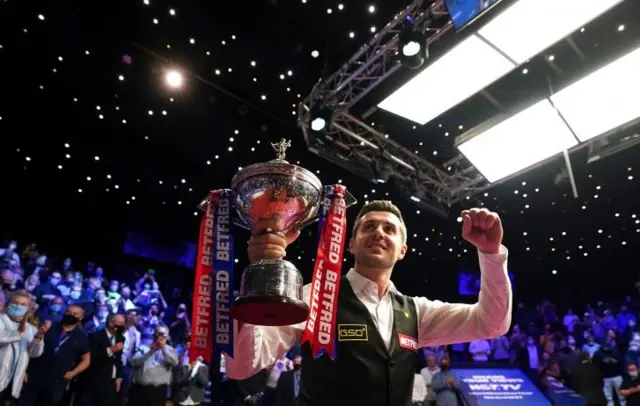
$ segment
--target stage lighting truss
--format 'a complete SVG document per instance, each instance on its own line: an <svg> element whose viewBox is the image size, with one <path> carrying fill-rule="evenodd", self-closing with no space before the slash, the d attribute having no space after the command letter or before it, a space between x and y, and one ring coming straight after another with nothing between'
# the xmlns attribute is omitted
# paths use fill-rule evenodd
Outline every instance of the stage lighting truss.
<svg viewBox="0 0 640 406"><path fill-rule="evenodd" d="M309 151L335 163L341 161L343 167L374 182L370 168L381 163L398 179L409 182L415 179L435 202L450 205L488 189L490 185L478 171L461 156L449 161L442 168L426 160L393 140L390 135L384 134L356 118L349 112L350 108L401 67L398 55L399 35L407 18L413 19L415 30L423 33L427 39L427 47L451 29L452 25L443 0L437 0L431 3L425 0L415 0L400 12L331 77L316 84L310 95L299 104L298 117ZM329 128L320 136L309 131L309 126L315 106L321 103L332 111L333 115ZM450 20L440 28L431 28L433 22L445 18Z"/></svg>

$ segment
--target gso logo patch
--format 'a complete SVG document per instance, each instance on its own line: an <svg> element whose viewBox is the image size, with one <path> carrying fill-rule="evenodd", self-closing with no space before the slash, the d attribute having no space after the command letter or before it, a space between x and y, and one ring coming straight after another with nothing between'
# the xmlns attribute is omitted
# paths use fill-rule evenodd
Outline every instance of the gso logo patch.
<svg viewBox="0 0 640 406"><path fill-rule="evenodd" d="M338 341L368 341L368 333L367 326L363 324L338 324Z"/></svg>
<svg viewBox="0 0 640 406"><path fill-rule="evenodd" d="M417 351L418 348L417 341L415 338L402 334L398 334L399 343L400 347L409 350L413 351Z"/></svg>

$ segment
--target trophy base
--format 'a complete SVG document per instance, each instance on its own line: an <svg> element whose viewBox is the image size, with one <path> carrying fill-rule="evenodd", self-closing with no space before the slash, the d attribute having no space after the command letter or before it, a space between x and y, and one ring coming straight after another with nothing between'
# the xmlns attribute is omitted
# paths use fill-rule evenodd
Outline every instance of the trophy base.
<svg viewBox="0 0 640 406"><path fill-rule="evenodd" d="M231 310L231 314L234 319L253 325L266 326L283 326L297 324L306 321L309 313L309 308L307 304L302 301L292 298L280 296L254 296L252 297L239 297L233 304Z"/></svg>

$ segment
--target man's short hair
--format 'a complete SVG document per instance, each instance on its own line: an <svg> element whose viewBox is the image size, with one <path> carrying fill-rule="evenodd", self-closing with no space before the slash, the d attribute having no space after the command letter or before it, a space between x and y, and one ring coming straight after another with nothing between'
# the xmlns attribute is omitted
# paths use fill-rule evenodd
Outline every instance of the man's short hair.
<svg viewBox="0 0 640 406"><path fill-rule="evenodd" d="M24 290L17 290L13 292L12 292L8 295L7 302L8 303L9 303L15 298L22 297L27 298L31 303L32 299L32 296L28 291Z"/></svg>
<svg viewBox="0 0 640 406"><path fill-rule="evenodd" d="M370 212L378 211L387 212L395 215L400 220L401 232L405 242L407 237L407 232L405 224L400 209L389 200L375 200L369 202L362 206L362 207L358 214L354 223L352 235L355 237L359 226L359 220L365 215Z"/></svg>

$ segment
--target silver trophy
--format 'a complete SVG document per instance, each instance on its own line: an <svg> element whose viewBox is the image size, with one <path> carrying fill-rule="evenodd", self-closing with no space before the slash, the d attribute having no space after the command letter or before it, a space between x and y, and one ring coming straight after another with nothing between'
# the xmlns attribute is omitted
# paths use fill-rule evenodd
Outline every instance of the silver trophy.
<svg viewBox="0 0 640 406"><path fill-rule="evenodd" d="M233 200L241 226L256 232L286 234L289 230L300 229L314 222L323 198L323 188L319 179L310 171L289 163L285 159L286 150L290 145L290 141L283 139L278 143L272 144L277 154L276 159L268 162L254 164L242 169L232 179ZM240 294L232 306L231 313L234 319L254 325L273 326L290 325L306 321L309 311L309 305L303 301L303 279L301 274L293 264L285 260L268 259L255 262L246 267L242 275ZM274 227L264 230L254 230L254 226L258 220L268 220ZM348 193L345 199L347 206L354 204L356 200Z"/></svg>

